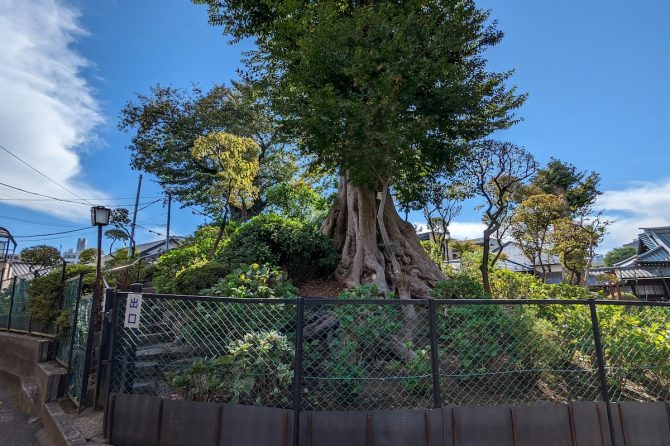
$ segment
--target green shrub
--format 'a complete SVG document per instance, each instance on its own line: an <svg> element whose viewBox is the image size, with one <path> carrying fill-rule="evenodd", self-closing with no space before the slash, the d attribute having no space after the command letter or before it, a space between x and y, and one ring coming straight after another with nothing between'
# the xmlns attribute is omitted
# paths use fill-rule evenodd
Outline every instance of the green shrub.
<svg viewBox="0 0 670 446"><path fill-rule="evenodd" d="M212 254L216 255L221 252L228 239L228 234L236 227L232 224L228 224L222 240L216 253L211 253L219 230L217 226L202 226L196 231L194 235L186 240L177 248L171 250L161 255L150 271L153 285L159 293L178 293L174 285L179 273L188 268L197 265L201 265L209 261ZM201 288L205 288L212 285L208 285ZM232 271L231 267L228 271Z"/></svg>
<svg viewBox="0 0 670 446"><path fill-rule="evenodd" d="M173 282L173 290L176 294L195 295L199 294L202 290L214 286L218 281L226 276L230 271L225 267L219 263L214 261L205 263L192 265L178 272Z"/></svg>
<svg viewBox="0 0 670 446"><path fill-rule="evenodd" d="M184 325L181 330L182 337L195 348L201 348L210 352L221 352L222 346L242 337L245 333L275 331L282 333L292 330L292 325L295 318L295 305L274 304L270 301L277 298L287 299L296 298L296 291L283 273L275 267L254 264L248 267L241 268L230 274L209 289L202 290L199 294L212 296L244 298L268 298L268 304L250 304L231 302L220 303L204 302L198 304L195 312Z"/></svg>
<svg viewBox="0 0 670 446"><path fill-rule="evenodd" d="M184 373L168 375L168 385L183 398L191 401L228 403L289 408L292 400L290 389L293 377L292 367L294 352L286 337L274 332L246 334L243 339L235 341L228 345L226 355L211 359L199 359Z"/></svg>
<svg viewBox="0 0 670 446"><path fill-rule="evenodd" d="M283 218L275 214L264 214L253 218L248 222L242 225L232 236L218 258L221 263L233 270L245 264L258 263L275 264L287 271L290 278L299 281L309 278L326 276L332 274L336 267L338 260L338 256L331 241L320 233L317 226L304 223L298 220Z"/></svg>
<svg viewBox="0 0 670 446"><path fill-rule="evenodd" d="M440 299L477 299L488 298L480 282L464 274L459 274L445 281L438 282L431 292L432 297Z"/></svg>
<svg viewBox="0 0 670 446"><path fill-rule="evenodd" d="M68 311L60 309L60 304L63 298L63 271L59 268L43 276L38 277L32 280L29 285L27 291L28 296L26 308L27 313L31 318L31 322L47 331L57 320L62 321L68 318L60 313ZM93 291L95 284L95 268L88 265L74 264L76 265L67 265L65 273L65 279L69 279L83 274L82 293L89 293Z"/></svg>
<svg viewBox="0 0 670 446"><path fill-rule="evenodd" d="M202 290L200 294L214 296L244 298L290 298L295 297L297 291L279 268L271 266L254 263L249 266L242 266L208 289Z"/></svg>

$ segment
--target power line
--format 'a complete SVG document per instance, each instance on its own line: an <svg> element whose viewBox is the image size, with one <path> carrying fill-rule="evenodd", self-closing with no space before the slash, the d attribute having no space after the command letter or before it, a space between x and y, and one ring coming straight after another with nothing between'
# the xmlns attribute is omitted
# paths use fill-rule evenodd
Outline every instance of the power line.
<svg viewBox="0 0 670 446"><path fill-rule="evenodd" d="M0 149L4 150L7 153L16 159L45 178L49 180L71 194L80 199L87 202L90 206L94 205L89 201L83 198L60 183L45 174L25 161L5 147L0 144Z"/></svg>
<svg viewBox="0 0 670 446"><path fill-rule="evenodd" d="M82 228L66 231L51 233L42 234L28 235L20 235L12 236L15 238L21 238L25 239L26 238L45 237L57 235L73 233L91 229L91 227L84 227Z"/></svg>
<svg viewBox="0 0 670 446"><path fill-rule="evenodd" d="M142 226L138 224L136 226L139 228L151 233L164 237L166 235L161 233L160 233L147 228Z"/></svg>
<svg viewBox="0 0 670 446"><path fill-rule="evenodd" d="M87 204L78 201L58 198L43 194L26 190L18 187L9 185L5 183L0 182L0 185L15 190L32 195L48 198L52 200L77 204L88 206Z"/></svg>
<svg viewBox="0 0 670 446"><path fill-rule="evenodd" d="M154 201L149 203L142 207L138 209L138 212L143 210L147 208L156 203L160 202L163 198L163 197L160 198Z"/></svg>

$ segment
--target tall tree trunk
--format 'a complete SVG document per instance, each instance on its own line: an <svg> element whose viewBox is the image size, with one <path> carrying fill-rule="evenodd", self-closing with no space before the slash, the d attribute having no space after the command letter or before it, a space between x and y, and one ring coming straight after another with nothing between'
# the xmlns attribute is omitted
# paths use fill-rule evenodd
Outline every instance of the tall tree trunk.
<svg viewBox="0 0 670 446"><path fill-rule="evenodd" d="M428 297L433 286L438 282L446 278L437 265L433 263L420 245L414 227L399 216L387 187L382 193L387 195L379 201L381 208L377 204L376 192L350 184L345 178L341 177L335 203L322 227L322 232L332 239L341 257L335 276L339 283L347 288L364 284L376 284L383 293L396 292L398 297L403 299Z"/></svg>

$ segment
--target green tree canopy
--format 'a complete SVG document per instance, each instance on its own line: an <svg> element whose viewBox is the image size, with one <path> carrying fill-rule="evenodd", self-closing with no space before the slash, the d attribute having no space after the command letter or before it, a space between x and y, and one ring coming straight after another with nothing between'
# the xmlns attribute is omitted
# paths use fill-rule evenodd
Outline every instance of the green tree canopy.
<svg viewBox="0 0 670 446"><path fill-rule="evenodd" d="M271 184L289 179L297 169L296 160L290 149L278 135L276 122L266 105L258 96L256 90L245 84L235 83L230 87L218 85L206 92L196 86L190 91L156 85L149 95L138 95L137 100L128 102L122 111L119 124L121 130L135 132L129 147L132 153L132 167L156 175L162 187L181 203L188 206L202 206L207 214L218 217L223 213L220 203L210 195L212 188L219 183L219 169L194 156L194 144L198 138L217 132L224 132L253 139L257 145L257 156L260 168L254 181L261 194L250 205L250 214L255 215L264 208L264 192ZM236 217L240 217L239 213L233 212Z"/></svg>
<svg viewBox="0 0 670 446"><path fill-rule="evenodd" d="M98 256L98 252L96 248L87 248L82 251L79 256L79 263L82 264L88 264L96 262L97 256Z"/></svg>
<svg viewBox="0 0 670 446"><path fill-rule="evenodd" d="M562 198L566 204L568 213L574 217L586 215L591 211L596 199L602 192L598 189L600 182L600 175L595 172L580 172L574 165L552 158L545 168L539 170L532 184L531 193L536 194L538 190L544 193L553 194Z"/></svg>
<svg viewBox="0 0 670 446"><path fill-rule="evenodd" d="M635 255L637 251L634 247L630 246L623 246L621 247L615 248L608 252L604 257L604 264L607 266L612 266Z"/></svg>
<svg viewBox="0 0 670 446"><path fill-rule="evenodd" d="M47 268L62 264L63 260L59 250L57 248L46 245L38 245L21 250L20 257L22 261L30 265L31 269Z"/></svg>
<svg viewBox="0 0 670 446"><path fill-rule="evenodd" d="M426 284L444 277L423 252L410 225L399 219L387 189L419 184L426 175L450 175L469 148L468 142L509 127L519 120L514 112L526 99L508 84L511 72L488 72L484 52L501 41L503 35L490 20L489 12L478 9L473 0L339 1L193 0L208 5L210 22L221 26L235 39L256 38L256 49L249 53L247 77L265 86L284 133L318 166L344 175L332 211L323 228L343 254L336 277L345 287L373 281L382 289L397 288L399 297L407 297L406 282L417 296L429 294ZM381 251L377 236L384 242Z"/></svg>

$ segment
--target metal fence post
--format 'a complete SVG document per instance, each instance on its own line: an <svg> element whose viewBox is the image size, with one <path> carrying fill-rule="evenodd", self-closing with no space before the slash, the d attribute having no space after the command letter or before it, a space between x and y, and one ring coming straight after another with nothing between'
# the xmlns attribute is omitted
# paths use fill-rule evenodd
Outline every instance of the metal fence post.
<svg viewBox="0 0 670 446"><path fill-rule="evenodd" d="M303 337L304 315L304 298L298 297L296 307L296 318L295 323L296 327L295 350L294 383L293 381L293 407L294 411L293 442L294 446L298 446L300 433L299 428L299 421L301 409L302 366L303 354Z"/></svg>
<svg viewBox="0 0 670 446"><path fill-rule="evenodd" d="M15 276L12 280L9 311L7 319L7 330L9 331L11 328L11 321L14 303L14 298L16 289L17 281L18 278Z"/></svg>
<svg viewBox="0 0 670 446"><path fill-rule="evenodd" d="M609 387L607 383L607 379L603 349L595 299L589 299L589 305L597 360L598 371L602 396L605 403L610 435L611 443L612 446L616 446L615 430L609 394Z"/></svg>
<svg viewBox="0 0 670 446"><path fill-rule="evenodd" d="M442 403L441 396L439 366L438 336L437 332L436 309L435 299L431 298L428 300L429 306L429 323L431 346L431 364L433 393L433 402L434 408L441 408Z"/></svg>

